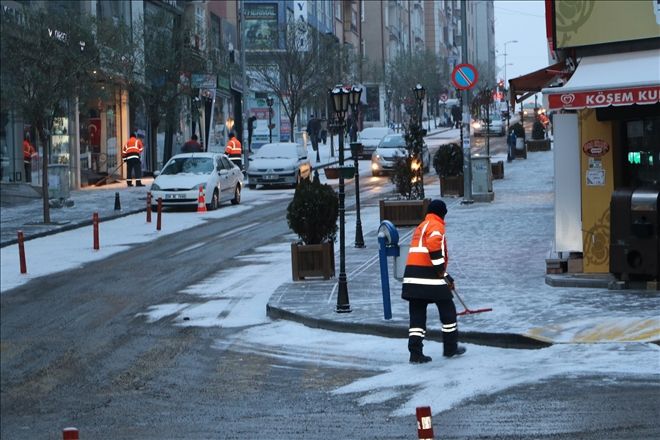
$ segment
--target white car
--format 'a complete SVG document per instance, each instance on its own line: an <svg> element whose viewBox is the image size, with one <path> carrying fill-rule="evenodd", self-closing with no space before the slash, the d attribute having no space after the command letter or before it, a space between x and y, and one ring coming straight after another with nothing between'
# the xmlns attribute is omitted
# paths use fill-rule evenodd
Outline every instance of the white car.
<svg viewBox="0 0 660 440"><path fill-rule="evenodd" d="M163 206L174 207L180 206L191 207L197 207L199 200L199 188L203 189L204 201L208 209L217 209L223 201L230 201L232 205L240 203L243 184L243 175L240 169L228 159L226 155L218 153L199 152L174 155L166 164L160 172L155 172L156 178L151 186L152 204L155 208L158 199L161 198Z"/></svg>
<svg viewBox="0 0 660 440"><path fill-rule="evenodd" d="M487 125L485 121L481 120L474 121L472 124L474 136L482 136L486 134L490 135L495 134L499 136L504 136L506 133L504 122L501 118L495 117Z"/></svg>
<svg viewBox="0 0 660 440"><path fill-rule="evenodd" d="M310 161L307 156L307 149L302 145L290 142L280 142L276 143L270 143L262 145L249 159L247 170L248 187L253 190L257 185L270 186L277 186L286 185L295 188L300 180L310 178L312 169Z"/></svg>
<svg viewBox="0 0 660 440"><path fill-rule="evenodd" d="M403 134L391 134L385 136L378 147L373 153L371 159L372 176L377 176L392 172L399 158L404 157L408 154L405 139ZM422 150L422 155L423 171L428 172L430 168L431 158L430 153L425 143Z"/></svg>
<svg viewBox="0 0 660 440"><path fill-rule="evenodd" d="M358 134L357 141L361 143L363 148L359 157L369 159L377 148L385 136L389 134L393 134L395 132L391 128L385 127L369 127L364 129Z"/></svg>

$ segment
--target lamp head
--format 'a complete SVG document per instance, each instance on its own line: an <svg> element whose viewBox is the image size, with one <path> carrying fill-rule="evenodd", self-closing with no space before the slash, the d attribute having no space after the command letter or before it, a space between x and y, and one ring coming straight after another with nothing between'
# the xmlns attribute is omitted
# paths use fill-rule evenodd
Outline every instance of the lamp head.
<svg viewBox="0 0 660 440"><path fill-rule="evenodd" d="M271 97L267 97L266 100L267 105L270 107L272 107L274 103L274 99Z"/></svg>
<svg viewBox="0 0 660 440"><path fill-rule="evenodd" d="M424 100L425 96L425 91L424 87L420 84L418 83L413 89L414 94L417 101L421 101Z"/></svg>
<svg viewBox="0 0 660 440"><path fill-rule="evenodd" d="M346 113L348 109L350 92L345 88L341 85L336 85L331 91L332 100L334 113L337 115L338 119L343 120Z"/></svg>
<svg viewBox="0 0 660 440"><path fill-rule="evenodd" d="M362 91L362 88L358 86L355 85L351 88L349 100L351 107L356 108L359 104Z"/></svg>

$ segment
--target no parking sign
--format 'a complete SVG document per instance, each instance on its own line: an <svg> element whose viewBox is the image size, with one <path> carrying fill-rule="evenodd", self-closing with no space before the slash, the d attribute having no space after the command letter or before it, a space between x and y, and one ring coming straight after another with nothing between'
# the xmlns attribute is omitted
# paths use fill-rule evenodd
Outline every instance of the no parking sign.
<svg viewBox="0 0 660 440"><path fill-rule="evenodd" d="M478 73L476 69L473 65L467 63L463 63L456 66L453 71L451 77L452 82L455 87L461 90L467 90L471 89L476 85L478 78Z"/></svg>

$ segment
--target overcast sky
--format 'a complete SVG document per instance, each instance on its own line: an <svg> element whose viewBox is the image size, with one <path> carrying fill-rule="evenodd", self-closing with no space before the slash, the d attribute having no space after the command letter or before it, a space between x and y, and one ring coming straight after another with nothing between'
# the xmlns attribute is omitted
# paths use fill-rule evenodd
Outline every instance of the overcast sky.
<svg viewBox="0 0 660 440"><path fill-rule="evenodd" d="M507 49L506 64L512 64L507 66L506 73L507 80L539 69L549 65L547 45L545 30L544 0L523 0L513 1L495 0L494 4L495 20L495 36L496 60L498 68L498 79L504 79L504 43L516 39L517 43L507 43Z"/></svg>

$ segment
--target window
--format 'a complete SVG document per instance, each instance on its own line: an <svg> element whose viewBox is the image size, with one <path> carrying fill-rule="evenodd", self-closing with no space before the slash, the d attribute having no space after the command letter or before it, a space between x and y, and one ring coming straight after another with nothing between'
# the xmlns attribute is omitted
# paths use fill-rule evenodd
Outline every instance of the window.
<svg viewBox="0 0 660 440"><path fill-rule="evenodd" d="M660 139L660 117L648 117L642 119L626 121L624 124L625 138L625 148L626 154L625 167L626 180L634 187L638 187L646 185L656 185L660 183L660 145L657 140Z"/></svg>

